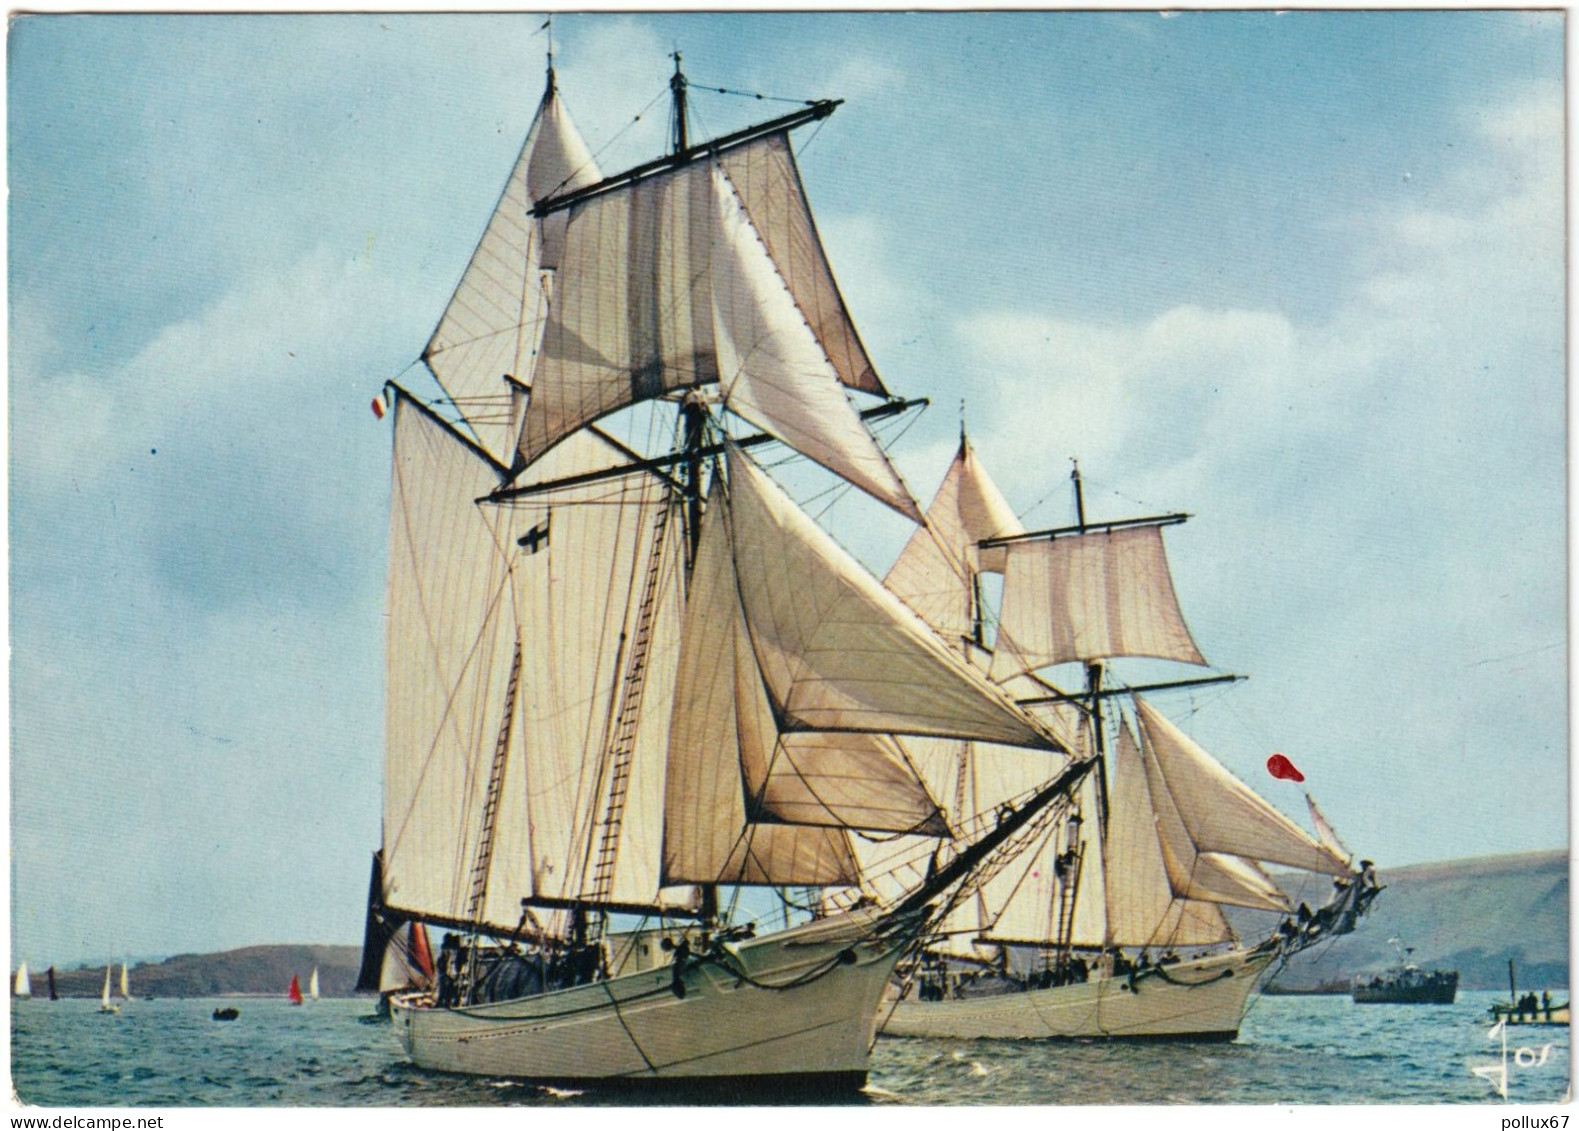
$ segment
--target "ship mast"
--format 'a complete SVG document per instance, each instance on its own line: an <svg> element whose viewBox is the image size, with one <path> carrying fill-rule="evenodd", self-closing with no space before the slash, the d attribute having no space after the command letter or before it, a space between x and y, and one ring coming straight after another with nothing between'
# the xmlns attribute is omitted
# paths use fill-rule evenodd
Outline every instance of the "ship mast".
<svg viewBox="0 0 1579 1131"><path fill-rule="evenodd" d="M694 567L700 542L703 495L704 446L708 414L706 406L697 393L684 395L681 405L683 428L683 457L681 485L686 504L687 555L686 574L688 579ZM689 147L687 99L687 80L682 70L682 54L677 49L672 55L675 65L670 84L672 103L672 157L677 161L683 160ZM700 885L701 903L698 914L703 924L710 926L717 923L719 905L717 884Z"/></svg>

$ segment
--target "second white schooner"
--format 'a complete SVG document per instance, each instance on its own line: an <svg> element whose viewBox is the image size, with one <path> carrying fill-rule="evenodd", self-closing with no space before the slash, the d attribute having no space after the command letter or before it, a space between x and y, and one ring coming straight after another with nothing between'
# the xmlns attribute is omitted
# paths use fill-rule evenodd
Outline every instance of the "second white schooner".
<svg viewBox="0 0 1579 1131"><path fill-rule="evenodd" d="M1171 515L1106 524L1087 523L1076 470L1077 526L1026 533L962 435L960 450L927 514L933 537L915 535L886 582L1033 712L1055 712L1101 768L1082 783L1075 804L1048 825L1036 844L955 905L882 1022L885 1035L969 1038L1234 1037L1258 979L1273 963L1315 942L1349 931L1376 892L1374 871L1355 864L1311 802L1314 839L1243 784L1131 688L1104 688L1105 665L1130 656L1204 665L1180 611L1163 547L1162 528L1186 517ZM954 812L975 812L1024 793L1044 770L1022 750L978 743L906 743L937 794L954 798ZM1295 909L1259 865L1264 862L1336 877L1333 896L1322 910ZM1241 945L1223 912L1225 904L1290 915L1281 929L1256 945ZM862 855L879 870L909 856L911 881L926 870L926 850L904 841L867 843ZM984 571L1005 574L995 648L986 648L981 580ZM1061 664L1080 664L1086 687L1069 695L1030 673ZM1137 729L1104 707L1120 693L1131 699ZM1152 685L1158 691L1232 679L1214 676ZM1033 957L1029 968L1011 969L1010 948ZM908 873L900 865L891 882L903 887Z"/></svg>

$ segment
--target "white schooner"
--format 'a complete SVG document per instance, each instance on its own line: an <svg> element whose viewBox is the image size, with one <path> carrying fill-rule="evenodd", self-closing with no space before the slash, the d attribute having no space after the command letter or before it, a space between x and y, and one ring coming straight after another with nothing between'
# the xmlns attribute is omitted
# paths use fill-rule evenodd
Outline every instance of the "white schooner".
<svg viewBox="0 0 1579 1131"><path fill-rule="evenodd" d="M1175 515L1088 524L1077 467L1074 473L1077 523L1062 529L1026 532L962 435L960 449L928 512L930 536L913 536L885 582L1028 709L1054 719L1100 767L1082 782L1075 802L1044 827L1037 842L985 882L963 892L884 1016L886 1035L967 1038L1233 1038L1258 979L1272 964L1305 947L1350 931L1378 889L1368 860L1357 866L1307 794L1317 837L1310 836L1230 773L1140 695L1233 680L1217 674L1138 687L1104 686L1109 662L1127 657L1205 665L1180 611L1164 549L1163 529L1188 517ZM1045 765L1019 749L971 741L906 740L909 752L938 796L949 798L956 813L979 812L1024 792L1045 775ZM912 838L862 842L866 864L899 887L925 873L930 851ZM1295 908L1261 867L1264 862L1335 877L1326 906ZM1241 945L1224 913L1225 904L1287 915L1268 939ZM984 639L983 573L1002 573L1002 597L992 649ZM1033 672L1076 664L1085 687L1067 694ZM1135 727L1106 704L1122 695L1131 701ZM1011 970L1010 951L1032 959Z"/></svg>
<svg viewBox="0 0 1579 1131"><path fill-rule="evenodd" d="M1064 807L1090 767L1056 716L1028 712L845 551L752 458L758 446L777 442L917 523L923 516L866 423L910 406L889 396L865 353L819 241L790 145L790 130L833 112L827 101L699 145L687 137L686 84L676 53L672 153L618 175L602 176L562 106L550 60L547 89L497 208L422 358L443 392L425 401L391 382L374 410L393 414L383 835L374 863L362 987L382 988L403 1048L419 1067L572 1084L696 1080L860 1086L886 985L945 891L997 866ZM1018 749L1040 766L1037 785L960 841L895 735ZM847 906L767 934L729 918L719 894L751 887L845 889ZM884 900L863 898L852 834L939 838L926 875ZM605 418L643 405L659 422L657 455L616 439ZM426 928L447 933L430 951Z"/></svg>

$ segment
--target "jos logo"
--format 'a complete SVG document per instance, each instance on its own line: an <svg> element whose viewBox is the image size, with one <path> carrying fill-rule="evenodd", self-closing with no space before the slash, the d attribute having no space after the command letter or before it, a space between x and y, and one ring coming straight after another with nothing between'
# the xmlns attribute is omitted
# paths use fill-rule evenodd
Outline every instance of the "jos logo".
<svg viewBox="0 0 1579 1131"><path fill-rule="evenodd" d="M1509 1077L1509 1053L1505 1019L1500 1019L1488 1032L1487 1040L1501 1041L1501 1058L1498 1064L1470 1068L1473 1074L1483 1079L1504 1099L1508 1097ZM1544 1066L1549 1059L1553 1045L1547 1044L1538 1050L1526 1047L1517 1048L1513 1055L1514 1066L1519 1069L1530 1069Z"/></svg>

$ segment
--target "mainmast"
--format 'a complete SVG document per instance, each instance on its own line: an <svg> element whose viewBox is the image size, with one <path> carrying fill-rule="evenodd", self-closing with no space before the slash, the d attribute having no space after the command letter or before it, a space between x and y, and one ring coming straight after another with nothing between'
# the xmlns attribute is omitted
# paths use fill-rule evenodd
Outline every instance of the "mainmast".
<svg viewBox="0 0 1579 1131"><path fill-rule="evenodd" d="M677 50L672 54L675 64L675 69L670 81L672 100L672 153L676 156L682 155L689 146L686 95L687 81L681 69L681 53Z"/></svg>
<svg viewBox="0 0 1579 1131"><path fill-rule="evenodd" d="M1102 689L1103 667L1101 661L1089 661L1085 664L1086 686L1098 776L1097 781L1100 827L1104 836L1108 821L1108 791L1107 787L1105 729L1102 707ZM1083 494L1083 485L1077 459L1072 459L1071 481L1073 486L1078 533L1085 533L1087 528Z"/></svg>
<svg viewBox="0 0 1579 1131"><path fill-rule="evenodd" d="M686 503L687 531L686 575L688 579L695 565L700 541L703 504L703 451L708 413L699 393L688 393L682 399L681 412L684 429L682 486ZM681 53L677 50L672 53L675 67L670 83L672 102L672 155L677 161L683 158L689 148L687 100L687 80L683 73ZM700 885L701 903L698 916L706 926L717 922L719 905L717 884Z"/></svg>

